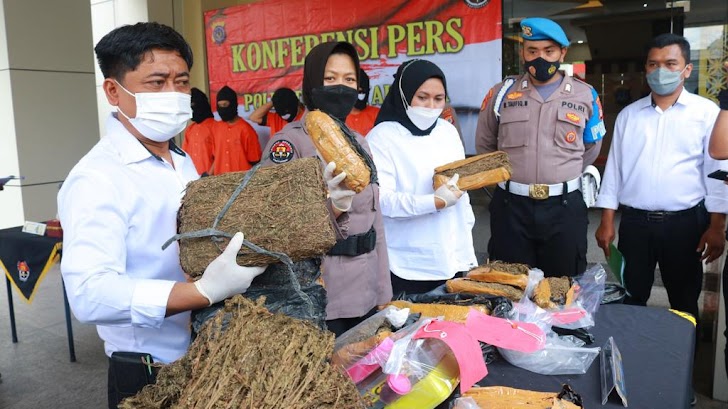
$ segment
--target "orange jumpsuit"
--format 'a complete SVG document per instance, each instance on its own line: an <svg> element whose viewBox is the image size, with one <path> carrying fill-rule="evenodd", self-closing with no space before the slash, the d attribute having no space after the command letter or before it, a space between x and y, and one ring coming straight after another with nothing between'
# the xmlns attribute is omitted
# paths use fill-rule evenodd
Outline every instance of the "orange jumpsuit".
<svg viewBox="0 0 728 409"><path fill-rule="evenodd" d="M199 124L193 121L189 125L184 134L184 138L182 148L191 158L199 175L209 171L212 163L213 142L212 129L216 121L212 118L207 118Z"/></svg>
<svg viewBox="0 0 728 409"><path fill-rule="evenodd" d="M373 128L376 118L379 112L380 108L368 105L361 111L357 114L351 113L347 116L346 125L351 129L357 132L361 135L365 137L369 131Z"/></svg>
<svg viewBox="0 0 728 409"><path fill-rule="evenodd" d="M217 175L230 172L242 171L250 169L254 163L260 161L261 155L261 149L257 134L253 128L245 120L238 118L233 124L223 121L216 122L213 127L213 174Z"/></svg>
<svg viewBox="0 0 728 409"><path fill-rule="evenodd" d="M270 138L281 130L289 123L276 113L268 111L265 124L270 128ZM294 120L294 121L298 121L303 115L303 111L300 111Z"/></svg>

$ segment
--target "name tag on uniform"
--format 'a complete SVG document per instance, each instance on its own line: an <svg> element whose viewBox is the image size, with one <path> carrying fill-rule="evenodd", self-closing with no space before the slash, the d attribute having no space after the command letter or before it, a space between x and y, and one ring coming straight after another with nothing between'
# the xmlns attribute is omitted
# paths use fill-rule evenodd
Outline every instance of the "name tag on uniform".
<svg viewBox="0 0 728 409"><path fill-rule="evenodd" d="M23 232L37 235L41 236L45 235L46 228L46 224L28 221L26 221L22 229Z"/></svg>

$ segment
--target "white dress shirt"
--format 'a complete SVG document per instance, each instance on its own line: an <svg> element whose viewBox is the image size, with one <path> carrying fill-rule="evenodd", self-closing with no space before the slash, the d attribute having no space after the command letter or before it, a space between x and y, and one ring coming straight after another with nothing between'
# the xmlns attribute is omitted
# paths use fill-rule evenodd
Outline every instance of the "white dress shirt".
<svg viewBox="0 0 728 409"><path fill-rule="evenodd" d="M163 243L177 233L177 214L186 184L198 178L193 162L178 149L171 150L174 167L150 153L112 114L106 124L107 134L73 168L63 184L58 196L59 215L64 231L63 254L61 268L70 304L77 319L82 322L96 324L99 335L104 341L106 354L121 351L150 353L157 362L169 363L181 357L187 350L190 340L190 312L184 312L165 318L166 306L173 284L186 281L179 260L179 248L176 242L162 251Z"/></svg>
<svg viewBox="0 0 728 409"><path fill-rule="evenodd" d="M651 95L634 102L622 110L617 117L610 151L596 206L616 210L620 204L639 209L651 211L677 211L692 208L704 199L707 211L714 213L728 213L728 190L724 182L706 177L710 173L721 168L728 171L728 162L711 159L708 152L709 138L720 109L711 100L689 93L684 88L675 104L663 111L657 106L653 106Z"/></svg>
<svg viewBox="0 0 728 409"><path fill-rule="evenodd" d="M475 218L466 192L455 205L438 211L434 202L433 175L436 167L464 158L464 150L456 129L446 121L438 118L436 126L429 135L415 136L397 122L383 122L374 127L367 136L377 170L380 187L380 203L386 235L390 269L398 277L409 280L442 280L452 278L456 272L468 270L477 264L473 246L472 231Z"/></svg>

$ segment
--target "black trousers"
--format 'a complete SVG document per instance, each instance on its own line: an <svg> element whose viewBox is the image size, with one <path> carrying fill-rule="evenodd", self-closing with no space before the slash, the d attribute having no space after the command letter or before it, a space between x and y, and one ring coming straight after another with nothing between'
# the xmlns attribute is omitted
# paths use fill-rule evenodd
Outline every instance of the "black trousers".
<svg viewBox="0 0 728 409"><path fill-rule="evenodd" d="M422 281L418 280L409 280L403 279L390 272L393 292L393 299L400 299L398 298L402 293L409 294L424 294L446 283L447 280ZM452 277L455 278L463 277L463 272L458 272Z"/></svg>
<svg viewBox="0 0 728 409"><path fill-rule="evenodd" d="M515 263L523 263L543 270L546 277L557 276L573 276L583 273L586 269L587 231L588 222L587 209L579 190L564 195L550 197L544 200L537 200L507 192L497 187L490 204L491 237L488 246L489 259Z"/></svg>
<svg viewBox="0 0 728 409"><path fill-rule="evenodd" d="M727 310L728 308L728 261L725 262L722 274L722 280L724 303ZM728 377L728 342L727 342L726 347L724 353L726 373ZM726 314L726 328L724 332L725 339L728 341L728 320L728 314ZM726 237L728 240L728 230L726 233Z"/></svg>
<svg viewBox="0 0 728 409"><path fill-rule="evenodd" d="M375 314L379 310L375 307L363 316L359 317L345 318L341 318L330 320L326 320L326 325L328 330L334 333L337 338L344 333L350 329L354 327L366 319Z"/></svg>
<svg viewBox="0 0 728 409"><path fill-rule="evenodd" d="M109 365L107 386L108 394L108 405L109 409L116 409L123 399L133 396L148 384L154 383L157 371L156 367L151 368L151 374L145 373L147 369L144 365L119 365L109 358Z"/></svg>
<svg viewBox="0 0 728 409"><path fill-rule="evenodd" d="M697 247L701 237L709 225L709 215L702 204L688 210L659 219L649 219L644 212L632 209L623 209L620 223L618 248L625 258L623 284L628 293L624 303L636 305L645 305L649 298L653 284L655 267L659 265L663 282L668 295L671 308L692 314L697 320L699 312L698 307L698 298L702 289L703 267Z"/></svg>

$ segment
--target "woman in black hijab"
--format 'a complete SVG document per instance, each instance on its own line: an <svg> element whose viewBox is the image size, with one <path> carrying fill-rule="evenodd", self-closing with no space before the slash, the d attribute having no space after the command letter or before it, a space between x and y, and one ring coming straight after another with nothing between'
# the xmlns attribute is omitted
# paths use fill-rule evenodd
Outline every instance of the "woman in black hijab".
<svg viewBox="0 0 728 409"><path fill-rule="evenodd" d="M376 306L385 304L391 300L392 294L385 240L382 224L382 216L378 206L379 190L375 180L359 193L354 193L341 183L346 174L332 175L336 165L332 162L325 167L324 176L329 188L328 204L337 235L337 244L322 260L322 274L327 294L326 321L328 328L338 336L357 324L376 311ZM327 42L314 47L305 59L302 93L304 104L309 111L318 109L337 119L344 130L351 133L355 144L369 157L370 151L365 139L360 135L347 129L344 122L357 100L359 63L357 52L351 44L344 42ZM302 125L305 120L305 113L301 120L290 123L272 137L263 152L263 163L268 164L286 163L297 158L317 156L316 149Z"/></svg>
<svg viewBox="0 0 728 409"><path fill-rule="evenodd" d="M457 188L457 174L448 183L433 191L434 168L465 158L463 146L456 129L448 122L439 118L447 99L445 75L435 64L425 60L409 60L399 67L373 128L367 136L377 169L381 189L380 206L383 214L394 293L424 293L437 287L456 275L477 265L472 238L474 217L468 196Z"/></svg>
<svg viewBox="0 0 728 409"><path fill-rule="evenodd" d="M209 101L204 93L200 90L196 88L191 89L192 122L185 131L182 149L189 154L199 174L204 175L209 173L212 161L213 142L212 135L212 127L215 122Z"/></svg>

